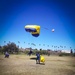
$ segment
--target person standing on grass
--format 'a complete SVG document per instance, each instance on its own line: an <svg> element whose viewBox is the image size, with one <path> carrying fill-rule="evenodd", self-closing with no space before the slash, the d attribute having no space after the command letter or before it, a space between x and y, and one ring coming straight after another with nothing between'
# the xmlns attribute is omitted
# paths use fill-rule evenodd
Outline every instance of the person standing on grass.
<svg viewBox="0 0 75 75"><path fill-rule="evenodd" d="M37 58L36 56L36 64L40 64L40 53L38 51L36 54Z"/></svg>

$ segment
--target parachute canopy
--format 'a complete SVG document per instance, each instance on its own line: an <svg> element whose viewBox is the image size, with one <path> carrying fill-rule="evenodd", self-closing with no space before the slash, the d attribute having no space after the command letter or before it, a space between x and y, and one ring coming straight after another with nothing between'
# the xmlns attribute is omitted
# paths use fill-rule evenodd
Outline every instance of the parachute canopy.
<svg viewBox="0 0 75 75"><path fill-rule="evenodd" d="M40 55L40 62L43 62L44 64L45 60L44 56Z"/></svg>
<svg viewBox="0 0 75 75"><path fill-rule="evenodd" d="M36 25L26 25L25 28L26 31L32 34L32 36L37 37L39 36L40 32L40 26Z"/></svg>

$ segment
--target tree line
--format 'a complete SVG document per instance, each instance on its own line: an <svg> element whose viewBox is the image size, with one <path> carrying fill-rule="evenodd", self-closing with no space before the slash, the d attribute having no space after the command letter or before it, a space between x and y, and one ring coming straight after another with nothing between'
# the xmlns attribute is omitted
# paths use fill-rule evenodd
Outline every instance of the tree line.
<svg viewBox="0 0 75 75"><path fill-rule="evenodd" d="M18 47L20 46L17 46L14 42L10 42L5 45L3 46L0 46L0 54L4 54L6 51L10 53L11 54L19 54L23 53L24 54L28 54L29 52L29 50L25 50L23 51ZM33 56L35 54L36 54L37 51L41 52L39 53L42 54L50 56L51 54L50 50L45 50L39 49L41 50L35 49L33 50L32 51ZM68 53L69 54L63 53L59 53L58 52L59 56L67 55L74 55L75 57L75 49L73 54L73 50L71 48L70 54Z"/></svg>
<svg viewBox="0 0 75 75"><path fill-rule="evenodd" d="M13 43L7 43L7 45L1 46L0 47L0 53L2 53L2 54L6 52L6 51L10 53L11 54L15 53L13 52L18 53L19 52L19 48L16 44L12 42Z"/></svg>

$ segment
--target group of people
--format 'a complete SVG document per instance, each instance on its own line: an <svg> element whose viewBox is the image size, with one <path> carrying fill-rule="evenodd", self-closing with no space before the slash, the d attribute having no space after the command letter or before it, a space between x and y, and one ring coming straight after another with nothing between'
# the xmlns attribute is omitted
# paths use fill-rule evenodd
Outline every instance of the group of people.
<svg viewBox="0 0 75 75"><path fill-rule="evenodd" d="M45 62L45 58L43 56L42 57L38 51L36 54L36 64L40 64L40 62L44 62L43 63ZM5 58L9 58L9 54L6 50L5 54Z"/></svg>

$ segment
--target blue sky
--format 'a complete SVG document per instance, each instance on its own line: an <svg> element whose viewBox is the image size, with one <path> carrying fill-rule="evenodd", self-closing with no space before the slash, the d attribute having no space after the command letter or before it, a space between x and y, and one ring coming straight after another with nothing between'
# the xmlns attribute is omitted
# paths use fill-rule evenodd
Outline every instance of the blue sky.
<svg viewBox="0 0 75 75"><path fill-rule="evenodd" d="M67 1L63 0L2 0L0 3L0 45L3 45L9 42L9 41L14 42L21 47L25 48L28 47L36 48L41 49L39 48L46 49L52 49L54 50L55 49L51 46L54 45L52 46L57 46L61 49L63 49L65 48L60 48L60 44L62 46L66 46L65 50L69 50L71 46L73 50L74 48L75 50L75 1L73 0L65 0ZM41 26L40 35L40 36L36 38L37 37L34 37L29 33L26 32L24 28L25 24L26 25L29 24L33 25L34 24L39 25ZM37 46L28 45L28 43L35 43L36 45ZM51 31L54 27L55 31L56 32L51 32ZM18 41L20 41L20 44L18 44ZM48 28L48 30L44 29L47 28ZM3 42L6 41L6 43ZM41 46L38 45L41 44ZM45 46L42 45L45 44ZM48 44L49 46L49 47L47 46Z"/></svg>

